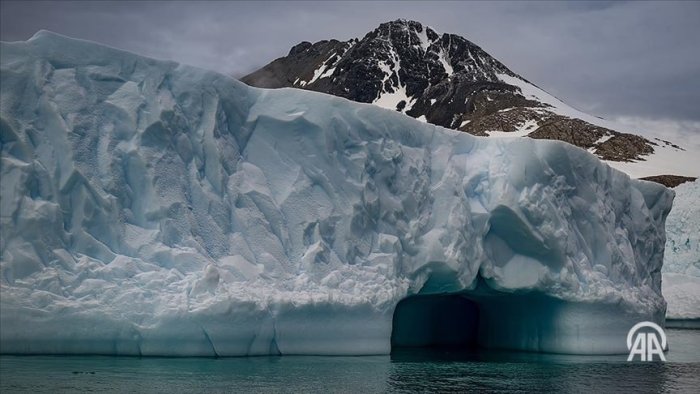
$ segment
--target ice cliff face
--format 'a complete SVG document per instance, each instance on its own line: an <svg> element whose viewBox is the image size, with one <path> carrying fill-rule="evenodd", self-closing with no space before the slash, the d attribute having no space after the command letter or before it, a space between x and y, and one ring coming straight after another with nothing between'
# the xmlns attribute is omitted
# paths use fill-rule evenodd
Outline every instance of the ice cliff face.
<svg viewBox="0 0 700 394"><path fill-rule="evenodd" d="M700 195L700 179L696 181L682 184L675 188L676 195L673 208L669 214L666 226L667 240L663 271L663 294L668 303L667 317L674 319L700 319L700 206L697 199Z"/></svg>
<svg viewBox="0 0 700 394"><path fill-rule="evenodd" d="M397 319L393 312L401 300L443 293L471 302L466 318L479 324L474 340L483 346L569 353L626 352L626 331L639 320L663 321L665 306L660 290L665 220L674 194L658 184L634 180L604 164L588 152L560 142L480 138L422 123L392 111L308 91L255 89L221 75L169 62L158 61L41 31L28 42L2 43L0 133L1 142L0 349L3 353L91 353L145 355L378 354L390 352L393 322L427 323L416 303ZM396 338L396 344L428 340L414 337Z"/></svg>

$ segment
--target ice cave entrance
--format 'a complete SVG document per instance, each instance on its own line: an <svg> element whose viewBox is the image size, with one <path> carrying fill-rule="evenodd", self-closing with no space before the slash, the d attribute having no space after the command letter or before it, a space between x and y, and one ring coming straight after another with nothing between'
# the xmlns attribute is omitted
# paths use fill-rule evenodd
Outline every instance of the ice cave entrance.
<svg viewBox="0 0 700 394"><path fill-rule="evenodd" d="M392 351L401 348L436 347L461 348L470 348L476 346L479 311L477 304L461 295L414 295L401 300L396 307L393 316L391 341Z"/></svg>

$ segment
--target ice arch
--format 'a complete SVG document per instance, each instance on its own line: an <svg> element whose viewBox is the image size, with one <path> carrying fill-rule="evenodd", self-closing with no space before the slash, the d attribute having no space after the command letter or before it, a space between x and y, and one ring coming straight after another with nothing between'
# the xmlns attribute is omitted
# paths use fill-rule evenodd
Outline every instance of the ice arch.
<svg viewBox="0 0 700 394"><path fill-rule="evenodd" d="M628 322L643 318L626 312L621 307L567 302L542 294L510 294L483 290L450 294L413 295L402 300L396 306L392 319L391 348L395 349L425 347L450 348L472 348L476 347L570 354L615 354L624 352L624 334L629 328Z"/></svg>
<svg viewBox="0 0 700 394"><path fill-rule="evenodd" d="M479 313L477 304L469 300L465 296L458 295L418 295L405 298L398 303L394 311L392 322L392 334L391 341L392 349L406 347L472 347L476 346Z"/></svg>

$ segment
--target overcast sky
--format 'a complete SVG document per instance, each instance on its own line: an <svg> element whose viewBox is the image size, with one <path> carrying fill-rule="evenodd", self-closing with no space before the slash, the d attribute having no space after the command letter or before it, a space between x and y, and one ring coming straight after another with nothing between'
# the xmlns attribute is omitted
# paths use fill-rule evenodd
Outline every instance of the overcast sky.
<svg viewBox="0 0 700 394"><path fill-rule="evenodd" d="M300 42L334 38L342 40L363 36L382 22L402 18L417 20L437 31L458 34L477 44L517 73L575 107L592 114L632 125L665 131L678 139L690 136L700 145L700 2L691 1L679 2L382 2L220 2L53 1L43 2L1 0L0 5L0 38L4 41L26 40L38 30L45 29L73 37L88 39L148 56L173 60L240 77L287 53L292 46Z"/></svg>

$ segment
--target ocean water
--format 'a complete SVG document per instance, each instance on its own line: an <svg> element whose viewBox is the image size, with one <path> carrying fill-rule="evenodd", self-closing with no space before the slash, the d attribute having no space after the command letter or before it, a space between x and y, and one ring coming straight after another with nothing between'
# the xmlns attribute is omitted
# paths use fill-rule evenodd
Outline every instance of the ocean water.
<svg viewBox="0 0 700 394"><path fill-rule="evenodd" d="M158 393L221 392L233 393L250 392L324 392L372 393L377 392L456 392L475 391L502 392L564 391L569 392L667 392L700 393L700 330L668 329L669 349L666 363L626 362L626 356L574 356L492 351L406 350L395 352L390 356L350 357L287 356L277 357L205 358L157 358L78 356L0 356L0 393L26 392L154 392Z"/></svg>

